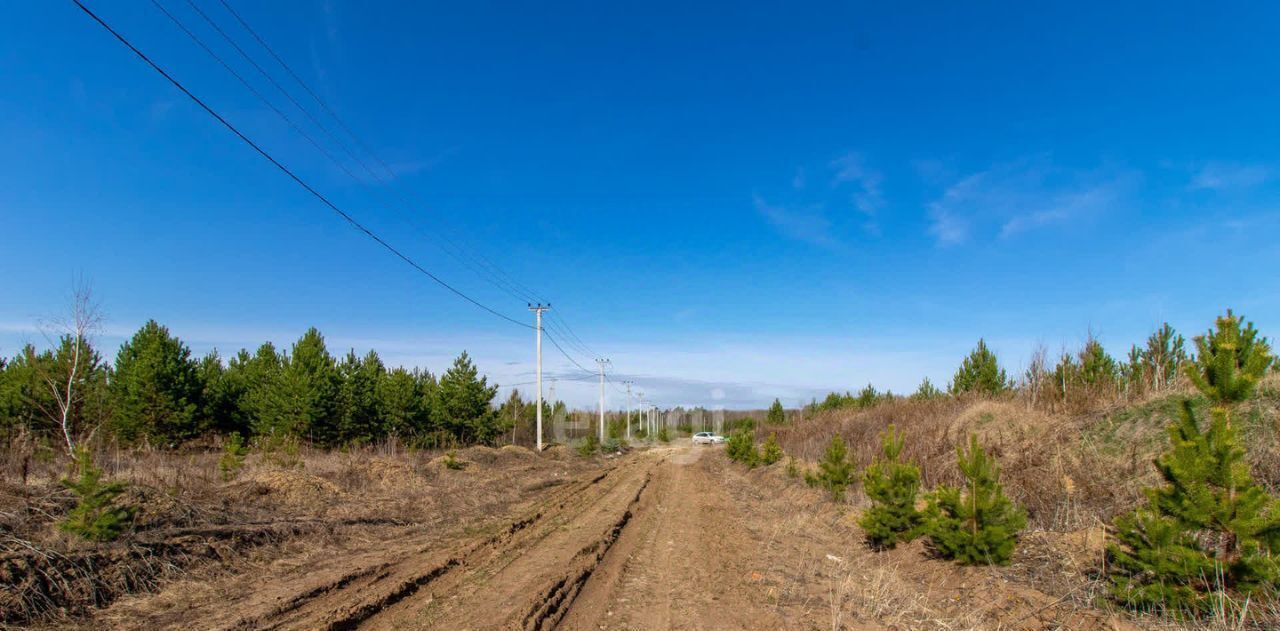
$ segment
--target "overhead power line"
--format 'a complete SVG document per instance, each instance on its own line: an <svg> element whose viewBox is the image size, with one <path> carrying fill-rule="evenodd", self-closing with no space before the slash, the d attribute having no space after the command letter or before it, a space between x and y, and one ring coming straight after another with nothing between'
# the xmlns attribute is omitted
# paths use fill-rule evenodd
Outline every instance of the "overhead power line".
<svg viewBox="0 0 1280 631"><path fill-rule="evenodd" d="M255 96L319 151L342 172L366 190L389 196L388 190L393 191L403 210L412 211L415 204L366 162L341 138L333 132L299 101L220 26L192 0L185 1L207 25L211 28L315 126L352 161L359 165L368 176L383 186L374 190L366 180L358 176L320 144L235 71L225 60L205 44L176 17L156 0L152 0L153 4L204 50L241 82ZM491 263L487 268L455 241L443 233L429 232L410 219L409 223L419 235L434 242L447 254L483 280L521 301L530 301L533 294L516 286L513 281ZM389 179L395 177L389 166L370 150L322 100L321 105L361 147L383 166ZM228 10L303 87L306 91L314 96L314 92L293 73L235 11L224 3Z"/></svg>
<svg viewBox="0 0 1280 631"><path fill-rule="evenodd" d="M547 338L562 355L581 370L588 375L594 376L596 372L587 369L566 352L559 342L544 328L543 331Z"/></svg>
<svg viewBox="0 0 1280 631"><path fill-rule="evenodd" d="M471 297L429 271L361 223L300 177L247 136L225 118L188 89L168 72L139 49L120 33L79 0L71 0L74 4L144 62L252 149L352 226L417 271L456 295L484 311L523 328L534 328L529 325L505 315Z"/></svg>
<svg viewBox="0 0 1280 631"><path fill-rule="evenodd" d="M72 0L77 6L143 61L256 152L355 228L413 268L456 295L497 317L525 328L535 328L501 313L468 295L428 270L342 209L278 160L200 98L79 0ZM184 33L290 127L356 183L367 188L369 183L356 175L314 138L277 107L170 12L157 0L152 0L153 4ZM192 9L247 61L348 156L379 182L388 183L315 117L202 10L191 0L186 0ZM469 258L464 249L443 235L437 236L458 251L444 250L485 279L517 298L536 295L513 279L481 254ZM386 163L366 145L315 91L300 78L225 0L219 1L250 34L356 142L367 153L393 178L395 174ZM563 316L553 314L554 320L546 323L556 334L547 331L549 340L565 358L586 376L596 376L566 350L565 345L589 357L597 355L573 330ZM619 386L605 374L605 379L621 392ZM405 199L406 207L413 204Z"/></svg>
<svg viewBox="0 0 1280 631"><path fill-rule="evenodd" d="M219 2L240 25L338 125L385 173L385 179L349 148L347 144L333 134L276 81L200 9L194 4L194 0L186 0L198 13L279 90L332 140L339 145L350 158L357 163L374 179L385 185L396 176L394 171L381 156L368 145L306 81L302 79L248 22L244 17L225 0ZM527 302L545 303L550 302L516 280L480 252L469 252L446 234L441 234L431 237L440 239L444 250L483 279L520 300ZM400 190L394 190L409 208L414 205Z"/></svg>
<svg viewBox="0 0 1280 631"><path fill-rule="evenodd" d="M530 289L522 285L480 252L471 253L445 234L423 234L438 242L443 250L481 278L516 298L530 302L544 303L548 302ZM393 170L336 112L270 45L227 0L218 1L239 24L337 124L355 143L379 165L389 178L395 178ZM390 185L388 181L355 153L346 142L336 136L296 99L204 11L192 0L186 0L192 9L309 120L367 173L381 184ZM180 28L297 132L305 138L352 180L365 187L366 182L356 176L242 78L224 61L197 38L176 18L158 4L158 0L151 0ZM557 312L549 312L549 317L544 324L544 328L558 331L560 340L571 349L592 358L599 355L578 336L564 316ZM415 204L397 189L386 186L397 193L405 209L410 210Z"/></svg>

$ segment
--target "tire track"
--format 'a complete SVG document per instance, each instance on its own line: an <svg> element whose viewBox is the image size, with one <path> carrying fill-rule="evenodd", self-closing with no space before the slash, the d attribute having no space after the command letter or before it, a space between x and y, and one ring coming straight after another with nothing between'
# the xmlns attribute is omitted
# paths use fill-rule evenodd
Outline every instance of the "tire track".
<svg viewBox="0 0 1280 631"><path fill-rule="evenodd" d="M582 491L563 498L546 517L520 532L505 545L492 547L468 556L467 561L432 585L430 590L382 611L365 621L364 628L551 629L564 617L587 581L632 520L650 482L652 471L661 459L649 453L630 458Z"/></svg>
<svg viewBox="0 0 1280 631"><path fill-rule="evenodd" d="M353 629L414 597L422 590L507 549L516 539L541 522L554 519L573 505L575 499L591 495L593 488L609 482L620 470L630 468L623 463L575 484L559 486L530 513L500 525L497 532L480 540L459 538L444 542L435 537L422 537L386 549L369 552L337 564L342 568L316 584L294 587L291 594L276 597L266 611L239 617L229 625L214 628L237 629Z"/></svg>

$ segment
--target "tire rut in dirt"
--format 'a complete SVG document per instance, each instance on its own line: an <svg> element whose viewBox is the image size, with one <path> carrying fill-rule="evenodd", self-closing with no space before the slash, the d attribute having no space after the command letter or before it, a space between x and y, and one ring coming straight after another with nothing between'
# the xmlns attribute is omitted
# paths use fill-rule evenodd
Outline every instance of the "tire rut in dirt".
<svg viewBox="0 0 1280 631"><path fill-rule="evenodd" d="M651 480L651 474L646 474L644 482L621 517L609 530L604 537L579 552L570 564L574 569L565 577L555 583L552 588L543 594L540 600L525 617L522 625L525 630L530 631L554 628L567 613L577 595L626 527L631 521L634 514L633 509L638 505Z"/></svg>
<svg viewBox="0 0 1280 631"><path fill-rule="evenodd" d="M465 564L444 576L424 594L379 612L361 626L369 628L478 628L527 629L551 628L561 618L592 571L633 517L635 507L648 484L656 459L643 456L623 461L606 476L598 477L578 490L548 503L547 514L504 544L469 554Z"/></svg>
<svg viewBox="0 0 1280 631"><path fill-rule="evenodd" d="M309 587L273 605L268 612L240 618L226 628L239 629L323 628L330 629L352 629L412 598L422 589L473 563L476 558L489 558L499 553L523 532L542 521L556 517L592 488L607 480L623 466L615 466L588 479L549 490L533 512L500 526L495 533L478 542L455 539L452 543L433 537L403 544L363 557L378 560L367 566L345 571L319 585ZM451 555L442 551L452 546L456 549Z"/></svg>

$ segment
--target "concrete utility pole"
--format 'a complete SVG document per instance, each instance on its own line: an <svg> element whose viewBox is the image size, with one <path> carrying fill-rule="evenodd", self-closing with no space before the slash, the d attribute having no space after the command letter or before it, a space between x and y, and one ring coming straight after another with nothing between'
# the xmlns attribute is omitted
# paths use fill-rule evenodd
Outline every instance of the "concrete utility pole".
<svg viewBox="0 0 1280 631"><path fill-rule="evenodd" d="M644 392L637 392L637 397L639 400L639 405L637 408L637 425L638 429L643 429L645 404Z"/></svg>
<svg viewBox="0 0 1280 631"><path fill-rule="evenodd" d="M606 358L597 358L596 361L599 366L600 374L600 388L599 411L599 439L602 444L605 440L605 369L606 365L610 364L610 360Z"/></svg>
<svg viewBox="0 0 1280 631"><path fill-rule="evenodd" d="M551 304L544 305L540 303L536 305L528 304L529 310L536 313L536 380L537 384L536 409L536 450L540 453L543 449L543 440L542 417L543 408L542 397L542 328L541 324L543 311L551 309Z"/></svg>
<svg viewBox="0 0 1280 631"><path fill-rule="evenodd" d="M631 439L631 399L632 395L631 390L632 381L625 381L626 388L628 397L627 401L626 416L626 438L629 442Z"/></svg>

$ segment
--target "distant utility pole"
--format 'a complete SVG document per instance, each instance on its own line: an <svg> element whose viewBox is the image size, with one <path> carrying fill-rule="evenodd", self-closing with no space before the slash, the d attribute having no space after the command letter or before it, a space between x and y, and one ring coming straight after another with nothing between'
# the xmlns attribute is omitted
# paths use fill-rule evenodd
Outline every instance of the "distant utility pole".
<svg viewBox="0 0 1280 631"><path fill-rule="evenodd" d="M599 438L602 444L605 439L605 369L606 365L610 364L610 360L606 358L597 358L596 361L599 366L600 374L600 388L599 411Z"/></svg>
<svg viewBox="0 0 1280 631"><path fill-rule="evenodd" d="M542 313L551 308L551 304L543 305L540 303L528 305L530 311L536 312L536 380L537 384L536 409L536 450L540 453L543 449L543 440L542 417L543 410L542 389Z"/></svg>
<svg viewBox="0 0 1280 631"><path fill-rule="evenodd" d="M626 413L626 438L629 442L631 439L631 402L632 394L631 389L632 381L624 381L628 395Z"/></svg>
<svg viewBox="0 0 1280 631"><path fill-rule="evenodd" d="M643 424L645 405L645 398L643 392L637 392L637 397L639 400L639 405L637 408L637 425L638 429L642 429L645 427Z"/></svg>

